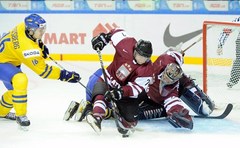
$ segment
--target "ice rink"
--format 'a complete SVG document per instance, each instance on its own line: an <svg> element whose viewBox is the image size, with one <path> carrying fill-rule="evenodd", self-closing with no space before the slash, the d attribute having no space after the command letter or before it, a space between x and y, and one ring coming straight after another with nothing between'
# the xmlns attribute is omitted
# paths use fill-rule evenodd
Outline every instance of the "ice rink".
<svg viewBox="0 0 240 148"><path fill-rule="evenodd" d="M23 71L29 76L28 101L28 116L31 122L29 129L29 131L25 132L18 129L16 122L3 119L0 119L0 148L45 148L52 147L56 148L61 147L77 148L86 147L107 147L111 148L122 147L133 147L164 148L168 147L183 148L187 147L192 148L197 147L201 148L212 147L228 147L231 145L237 145L240 137L240 111L238 106L240 101L239 94L240 90L239 86L230 90L222 86L216 86L217 88L221 87L220 91L225 90L225 96L221 96L218 89L213 89L209 91L210 96L219 108L213 112L213 115L217 115L221 113L226 104L230 102L234 104L234 109L228 117L222 120L218 119L200 119L194 118L194 126L193 130L181 129L176 129L173 127L164 119L144 121L140 121L137 127L138 129L130 138L122 138L120 134L118 133L113 120L102 121L102 131L101 135L97 135L89 125L85 121L81 122L77 122L73 120L67 122L63 120L64 113L72 100L79 101L85 98L85 89L79 84L72 84L58 81L43 79L37 76L27 68L23 66ZM99 62L66 62L58 62L68 70L74 70L80 73L82 78L81 82L86 85L89 76L101 66ZM200 83L202 79L201 74L201 66L184 65L183 69L187 74L191 74ZM2 83L0 88L1 96L6 90ZM51 66L56 64L50 62ZM105 62L103 63L106 65L109 63ZM228 95L228 99L224 97Z"/></svg>

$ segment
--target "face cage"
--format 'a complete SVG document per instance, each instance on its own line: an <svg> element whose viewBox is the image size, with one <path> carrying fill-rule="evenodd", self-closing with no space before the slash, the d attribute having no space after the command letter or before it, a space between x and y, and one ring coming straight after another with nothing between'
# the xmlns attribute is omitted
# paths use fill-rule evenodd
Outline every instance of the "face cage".
<svg viewBox="0 0 240 148"><path fill-rule="evenodd" d="M35 34L35 31L39 30L39 32L45 32L46 30L46 23L42 23L41 25L40 23L38 28L34 28L28 27L30 28L27 27L26 29L30 31L33 31Z"/></svg>
<svg viewBox="0 0 240 148"><path fill-rule="evenodd" d="M164 85L169 85L173 84L181 78L183 73L182 70L180 72L176 71L174 71L174 73L171 71L170 70L168 66L167 66L163 72L160 78L160 79ZM177 72L179 73L176 73Z"/></svg>
<svg viewBox="0 0 240 148"><path fill-rule="evenodd" d="M46 31L46 25L43 25L41 23L39 28L31 28L30 27L29 32L33 32L29 35L34 39L41 39L43 35Z"/></svg>

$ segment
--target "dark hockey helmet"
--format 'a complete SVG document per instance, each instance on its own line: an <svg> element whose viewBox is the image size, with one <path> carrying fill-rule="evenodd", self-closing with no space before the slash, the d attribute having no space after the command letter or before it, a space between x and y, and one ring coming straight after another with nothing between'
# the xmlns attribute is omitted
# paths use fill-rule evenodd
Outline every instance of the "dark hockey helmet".
<svg viewBox="0 0 240 148"><path fill-rule="evenodd" d="M171 64L168 64L162 74L162 75L161 79L163 83L167 85L172 84L179 80L182 77L183 73L182 69L178 64L174 63L169 63Z"/></svg>
<svg viewBox="0 0 240 148"><path fill-rule="evenodd" d="M24 19L26 29L29 30L35 31L36 29L41 28L45 29L46 27L46 22L42 17L37 14L31 14L25 18L25 21Z"/></svg>
<svg viewBox="0 0 240 148"><path fill-rule="evenodd" d="M149 58L151 57L153 51L151 42L149 41L144 40L140 39L135 45L135 48L134 48L140 55L144 57Z"/></svg>

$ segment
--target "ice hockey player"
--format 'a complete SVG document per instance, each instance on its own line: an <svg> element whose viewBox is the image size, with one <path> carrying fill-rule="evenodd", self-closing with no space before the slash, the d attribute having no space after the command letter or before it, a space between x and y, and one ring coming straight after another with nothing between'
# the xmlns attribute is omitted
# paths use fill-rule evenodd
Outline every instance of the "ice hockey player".
<svg viewBox="0 0 240 148"><path fill-rule="evenodd" d="M25 73L23 73L21 69L21 65L24 64L42 78L47 79L52 79L64 81L72 83L76 83L80 81L80 77L78 73L65 70L61 70L60 68L53 66L48 65L45 61L49 53L48 49L41 40L46 30L46 21L42 17L37 14L30 14L25 18L24 22L19 24L1 38L0 43L0 79L4 84L7 90L2 96L0 100L0 117L15 120L22 128L30 126L30 121L27 117L27 103L28 97L27 95L28 79ZM15 113L9 111L14 107Z"/></svg>
<svg viewBox="0 0 240 148"><path fill-rule="evenodd" d="M202 116L209 116L213 111L215 106L214 102L201 89L194 81L195 80L185 74L184 73L181 67L183 63L183 54L180 50L181 46L176 48L171 47L171 48L157 58L157 60L153 63L154 67L155 78L152 84L149 85L149 91L145 92L144 90L138 97L139 101L139 110L138 119L141 120L160 118L165 117L174 127L179 128L181 127L189 129L193 129L193 122L192 118L189 114L189 110L185 108L185 104L194 111L197 115ZM87 90L87 101L82 100L80 103L73 101L70 104L65 114L64 120L69 120L75 113L75 118L77 121L81 121L85 118L86 112L92 109L91 100L91 95ZM101 71L96 71L90 78L87 87L92 90L93 86L91 84L95 82L97 78L101 76Z"/></svg>
<svg viewBox="0 0 240 148"><path fill-rule="evenodd" d="M111 63L106 69L106 74L108 87L104 81L101 68L91 77L91 81L97 81L94 84L91 97L90 102L85 109L84 116L86 115L86 119L87 121L97 133L101 133L101 124L102 120L108 118L109 112L109 107L111 108L112 104L108 101L111 100L117 105L117 111L115 110L116 117L118 130L122 135L128 135L134 131L134 127L137 125L138 119L138 95L143 91L147 90L149 85L152 81L153 75L153 67L152 63L150 59L152 54L152 45L150 41L142 40L136 41L136 39L132 37L128 36L124 30L120 28L112 29L108 34L102 33L92 39L92 45L94 50L100 49L101 50L111 41L113 46L116 50L113 61ZM76 110L77 106L73 109L76 104L71 103L65 115L64 119L67 120L74 114L68 112L72 110ZM93 85L93 82L87 84ZM88 111L85 111L87 107Z"/></svg>
<svg viewBox="0 0 240 148"><path fill-rule="evenodd" d="M193 129L193 122L192 118L189 114L189 110L185 107L184 103L189 107L197 114L201 116L207 116L212 113L214 107L214 103L194 82L191 78L185 75L181 67L183 63L183 57L181 52L175 50L169 49L163 54L159 56L153 64L154 66L154 75L155 73L154 83L149 86L149 91L141 94L139 98L143 100L142 101L139 106L140 110L139 116L139 120L158 118L162 117L166 117L169 123L171 123L174 127L179 128Z"/></svg>
<svg viewBox="0 0 240 148"><path fill-rule="evenodd" d="M235 52L236 56L235 59L233 63L231 71L230 76L229 82L226 83L227 87L231 88L239 82L240 78L240 30L239 32L236 41L235 40L236 46ZM228 28L224 28L222 33L220 35L218 44L217 53L218 55L222 55L223 53L223 47L230 34L234 31L234 29ZM239 23L240 21L240 17L233 19L233 22Z"/></svg>

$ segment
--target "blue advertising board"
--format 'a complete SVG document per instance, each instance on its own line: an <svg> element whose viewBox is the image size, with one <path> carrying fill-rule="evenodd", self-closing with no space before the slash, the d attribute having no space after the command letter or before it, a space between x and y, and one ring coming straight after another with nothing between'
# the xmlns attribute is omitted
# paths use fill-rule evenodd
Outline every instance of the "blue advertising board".
<svg viewBox="0 0 240 148"><path fill-rule="evenodd" d="M176 0L100 0L102 1L94 0L85 0L47 1L42 0L38 1L31 0L33 1L0 1L0 13L19 13L23 12L24 13L28 12L47 13L125 13L129 14L140 13L169 14L240 14L240 4L239 0L223 0L215 1L217 0L212 1L206 0L180 0L182 1Z"/></svg>

